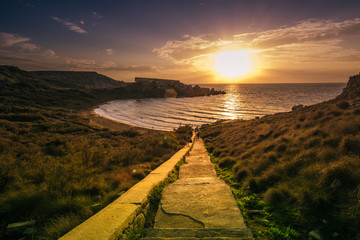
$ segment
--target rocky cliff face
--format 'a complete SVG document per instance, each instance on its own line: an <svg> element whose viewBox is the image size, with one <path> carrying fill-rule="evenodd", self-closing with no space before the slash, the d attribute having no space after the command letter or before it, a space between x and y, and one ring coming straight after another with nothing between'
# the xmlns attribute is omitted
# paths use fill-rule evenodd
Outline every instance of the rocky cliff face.
<svg viewBox="0 0 360 240"><path fill-rule="evenodd" d="M346 87L344 88L342 94L338 97L343 98L359 98L360 96L360 73L357 75L355 75L350 77Z"/></svg>
<svg viewBox="0 0 360 240"><path fill-rule="evenodd" d="M207 88L203 88L198 85L193 86L184 84L177 80L156 79L152 78L135 78L135 85L139 90L148 91L154 93L156 92L157 97L185 97L206 96L211 95L224 94L225 92Z"/></svg>

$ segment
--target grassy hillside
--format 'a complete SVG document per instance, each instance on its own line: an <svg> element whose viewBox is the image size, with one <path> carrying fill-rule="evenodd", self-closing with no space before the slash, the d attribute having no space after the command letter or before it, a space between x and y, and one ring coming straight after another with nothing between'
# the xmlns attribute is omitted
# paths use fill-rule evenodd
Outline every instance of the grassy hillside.
<svg viewBox="0 0 360 240"><path fill-rule="evenodd" d="M121 81L117 81L104 75L95 72L73 71L32 71L28 73L34 77L46 80L53 84L63 87L80 88L103 89L112 89L121 87L127 84Z"/></svg>
<svg viewBox="0 0 360 240"><path fill-rule="evenodd" d="M295 106L291 112L277 114L247 121L237 120L206 125L201 128L205 143L214 160L219 166L221 171L226 173L235 193L241 191L246 199L244 203L249 203L249 197L258 199L257 204L248 204L244 214L258 239L308 239L311 231L321 235L323 239L360 239L360 93L360 75L352 77L343 95L334 100L307 107ZM285 233L281 234L274 234L272 220L282 226ZM290 233L294 228L300 235Z"/></svg>
<svg viewBox="0 0 360 240"><path fill-rule="evenodd" d="M139 129L130 127L115 131L91 124L89 119L80 112L102 102L104 99L85 89L75 89L56 86L48 82L28 75L28 73L14 67L0 67L0 225L0 239L46 239L57 239L65 233L96 212L121 194L169 157L185 144L186 137L192 133L190 127L184 127L174 132L163 132ZM6 230L7 224L35 219L35 224L16 231Z"/></svg>

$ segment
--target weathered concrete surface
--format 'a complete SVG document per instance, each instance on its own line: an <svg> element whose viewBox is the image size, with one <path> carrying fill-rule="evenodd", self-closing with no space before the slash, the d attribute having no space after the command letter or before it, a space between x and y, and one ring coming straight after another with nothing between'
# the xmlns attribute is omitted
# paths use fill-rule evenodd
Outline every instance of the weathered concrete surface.
<svg viewBox="0 0 360 240"><path fill-rule="evenodd" d="M229 188L222 180L214 177L208 178L186 178L180 179L170 187L164 190L161 202L161 209L166 213L172 215L180 215L187 216L203 224L205 228L232 228L245 227L244 221L239 209ZM158 218L155 224L155 228L162 228L163 221ZM166 223L168 226L169 222Z"/></svg>
<svg viewBox="0 0 360 240"><path fill-rule="evenodd" d="M157 168L141 181L135 185L120 197L93 216L60 238L60 240L108 240L117 239L128 226L132 222L139 212L141 210L142 204L146 203L152 189L166 179L173 170L175 166L189 150L191 146L186 146L179 151L167 161Z"/></svg>
<svg viewBox="0 0 360 240"><path fill-rule="evenodd" d="M246 240L244 239L252 240L251 234L249 237L249 233L248 229L242 228L232 228L230 229L149 229L147 232L147 239L163 239L161 238L168 239L205 239L209 240L210 239L222 239L220 240L229 239L239 239ZM157 236L162 235L162 238Z"/></svg>
<svg viewBox="0 0 360 240"><path fill-rule="evenodd" d="M179 176L178 180L164 189L158 212L155 221L154 229L149 230L146 235L145 239L217 239L218 237L222 239L252 239L252 235L249 229L247 229L240 211L228 185L216 176L216 172L214 166L211 162L206 150L201 139L198 139L195 143L190 153L186 158L186 164L180 167Z"/></svg>

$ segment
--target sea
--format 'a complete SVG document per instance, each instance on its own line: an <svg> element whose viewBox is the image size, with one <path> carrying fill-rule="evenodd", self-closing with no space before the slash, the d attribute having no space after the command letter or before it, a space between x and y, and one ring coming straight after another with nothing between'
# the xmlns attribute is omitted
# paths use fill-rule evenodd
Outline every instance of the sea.
<svg viewBox="0 0 360 240"><path fill-rule="evenodd" d="M222 90L227 93L220 95L186 98L159 98L116 100L104 104L95 109L96 113L106 118L131 125L150 129L170 131L183 125L191 125L195 127L225 119L243 119L247 120L266 115L291 111L292 107L301 104L305 106L311 105L332 99L339 95L346 84L344 83L308 83L306 84L222 84L200 85L202 87L214 88L217 90Z"/></svg>

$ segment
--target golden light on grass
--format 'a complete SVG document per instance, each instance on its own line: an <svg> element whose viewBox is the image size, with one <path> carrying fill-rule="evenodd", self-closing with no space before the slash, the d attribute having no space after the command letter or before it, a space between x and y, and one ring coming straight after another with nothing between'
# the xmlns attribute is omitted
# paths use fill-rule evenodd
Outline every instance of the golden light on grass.
<svg viewBox="0 0 360 240"><path fill-rule="evenodd" d="M243 76L249 73L252 69L252 60L250 57L248 52L244 50L231 50L233 51L229 51L221 52L215 56L215 68L218 73L224 77L228 77L231 78Z"/></svg>

